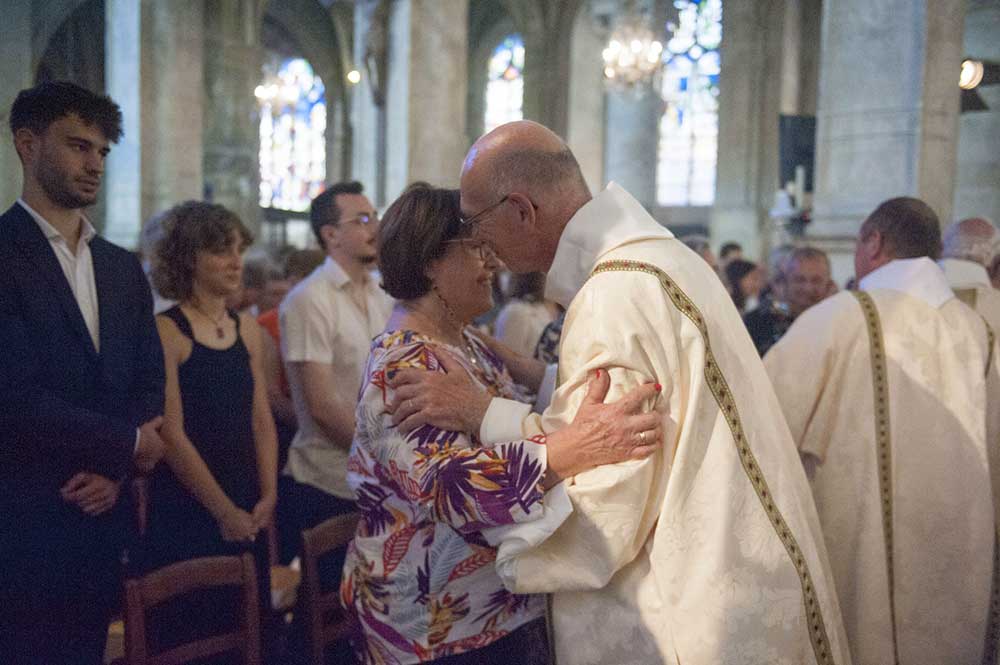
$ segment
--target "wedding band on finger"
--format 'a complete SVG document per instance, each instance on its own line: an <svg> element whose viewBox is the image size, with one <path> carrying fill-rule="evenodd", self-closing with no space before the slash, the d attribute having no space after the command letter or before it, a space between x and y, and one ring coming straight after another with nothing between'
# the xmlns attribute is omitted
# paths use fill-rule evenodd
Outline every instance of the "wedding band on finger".
<svg viewBox="0 0 1000 665"><path fill-rule="evenodd" d="M639 432L639 438L642 445L646 445L647 441L646 437L646 433L643 431L644 432Z"/></svg>

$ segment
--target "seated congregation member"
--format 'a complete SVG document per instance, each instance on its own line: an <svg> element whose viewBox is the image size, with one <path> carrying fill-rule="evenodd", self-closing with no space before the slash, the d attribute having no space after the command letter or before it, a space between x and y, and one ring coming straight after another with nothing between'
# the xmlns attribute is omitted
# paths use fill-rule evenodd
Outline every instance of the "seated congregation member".
<svg viewBox="0 0 1000 665"><path fill-rule="evenodd" d="M498 263L490 250L468 237L470 229L460 223L459 193L418 183L412 186L388 209L379 234L379 256L384 287L397 301L384 332L375 338L364 374L348 476L363 515L344 567L343 603L355 611L363 630L358 652L365 663L522 664L547 663L543 596L514 595L505 590L494 568L495 551L480 533L486 527L537 520L550 508L542 493L561 479L603 463L642 458L651 453L661 441L657 415L638 413L642 401L656 395L656 385L640 386L617 404L601 405L608 384L607 371L602 372L573 424L548 435L482 447L476 432L462 430L459 420L444 428L421 426L407 435L393 425L387 405L396 395L386 384L401 369L456 375L484 390L481 400L496 395L524 401L525 395L501 360L468 327L473 318L492 307L491 278ZM543 371L520 378L537 389Z"/></svg>
<svg viewBox="0 0 1000 665"><path fill-rule="evenodd" d="M558 317L561 311L558 305L544 299L544 275L540 273L526 273L511 275L511 300L505 304L499 313L495 322L495 335L497 339L518 353L524 355L530 355L536 347L542 334L548 325Z"/></svg>
<svg viewBox="0 0 1000 665"><path fill-rule="evenodd" d="M195 557L236 554L249 550L256 555L262 603L269 591L266 538L262 530L271 523L276 501L276 436L266 397L261 350L262 332L250 314L238 315L226 308L225 300L240 289L243 253L253 238L236 214L219 205L190 201L173 208L171 222L156 247L152 277L159 292L180 303L157 317L166 366L166 400L163 433L166 444L163 467L151 478L148 537L144 549L146 567L152 568Z"/></svg>

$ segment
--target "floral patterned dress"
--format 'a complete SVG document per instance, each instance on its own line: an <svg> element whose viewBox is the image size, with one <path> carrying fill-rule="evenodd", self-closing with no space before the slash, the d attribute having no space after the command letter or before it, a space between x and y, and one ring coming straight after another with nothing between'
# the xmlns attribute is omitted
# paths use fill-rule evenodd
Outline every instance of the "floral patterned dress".
<svg viewBox="0 0 1000 665"><path fill-rule="evenodd" d="M414 331L391 331L374 338L359 397L356 432L348 464L348 481L355 492L362 517L346 558L341 592L343 605L354 610L363 630L358 652L364 663L392 665L423 662L484 647L544 613L544 597L511 594L504 588L493 567L496 553L479 532L484 528L529 521L541 517L543 490L540 484L545 470L544 436L482 448L476 435L447 431L425 425L404 436L392 423L386 407L393 394L386 381L401 369L443 370L434 347L449 349L476 380L497 396L528 401L500 360L476 336L464 333L476 363L469 362L461 349L438 343Z"/></svg>

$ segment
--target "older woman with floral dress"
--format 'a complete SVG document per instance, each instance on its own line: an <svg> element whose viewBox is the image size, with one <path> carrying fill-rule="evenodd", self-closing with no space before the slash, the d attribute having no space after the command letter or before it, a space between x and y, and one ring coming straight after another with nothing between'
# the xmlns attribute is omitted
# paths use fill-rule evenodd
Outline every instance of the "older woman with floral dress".
<svg viewBox="0 0 1000 665"><path fill-rule="evenodd" d="M539 519L546 508L546 490L565 478L601 464L639 458L651 453L661 436L657 417L641 413L641 403L655 394L654 385L642 386L616 404L602 405L607 378L593 380L590 393L573 424L547 436L483 447L476 432L450 431L424 425L407 434L392 423L392 376L402 369L465 373L491 394L530 402L530 391L516 384L504 363L466 324L492 306L491 279L497 263L488 248L470 239L460 217L458 192L417 184L408 189L387 211L378 234L383 287L398 301L384 332L373 340L360 394L355 437L348 466L349 481L357 495L362 518L347 557L341 591L344 604L356 613L363 631L356 649L364 663L520 664L547 663L543 597L510 594L494 570L495 551L482 536L483 529ZM517 377L538 387L539 375Z"/></svg>

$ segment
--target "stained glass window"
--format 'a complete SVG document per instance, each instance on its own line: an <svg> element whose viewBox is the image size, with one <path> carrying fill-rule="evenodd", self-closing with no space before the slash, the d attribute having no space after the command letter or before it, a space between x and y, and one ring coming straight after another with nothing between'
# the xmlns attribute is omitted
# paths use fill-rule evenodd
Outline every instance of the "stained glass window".
<svg viewBox="0 0 1000 665"><path fill-rule="evenodd" d="M326 148L325 133L327 120L325 90L323 83L305 59L295 58L265 65L264 82L254 90L260 106L260 206L295 211L307 211L312 199L323 190L326 177Z"/></svg>
<svg viewBox="0 0 1000 665"><path fill-rule="evenodd" d="M489 61L486 94L486 108L484 118L484 131L489 132L504 123L522 119L524 48L522 38L517 34L507 36L496 48Z"/></svg>
<svg viewBox="0 0 1000 665"><path fill-rule="evenodd" d="M664 112L660 120L657 179L657 196L660 206L693 206L712 205L714 201L718 142L718 106L720 63L719 47L722 35L722 0L674 0L679 19L665 48L661 91L664 102Z"/></svg>

